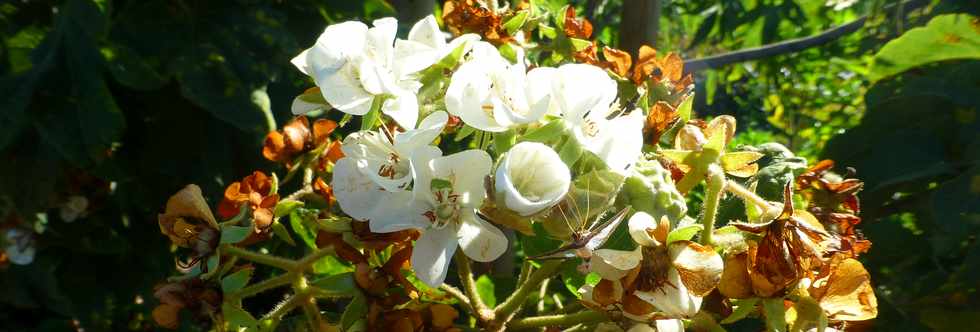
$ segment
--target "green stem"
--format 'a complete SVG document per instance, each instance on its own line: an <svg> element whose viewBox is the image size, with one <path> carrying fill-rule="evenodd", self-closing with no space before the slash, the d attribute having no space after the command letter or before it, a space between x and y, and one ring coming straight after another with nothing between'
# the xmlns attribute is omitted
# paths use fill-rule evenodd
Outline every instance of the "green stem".
<svg viewBox="0 0 980 332"><path fill-rule="evenodd" d="M295 269L297 262L292 260L283 258L276 256L255 252L244 249L228 244L221 246L221 253L245 259L253 262L278 268L289 271Z"/></svg>
<svg viewBox="0 0 980 332"><path fill-rule="evenodd" d="M278 320L291 311L297 307L302 304L303 297L295 294L290 296L284 301L278 305L269 312L263 316L261 320Z"/></svg>
<svg viewBox="0 0 980 332"><path fill-rule="evenodd" d="M480 298L471 268L471 262L461 250L457 250L455 258L460 279L464 290L477 317L481 321L488 321L493 320L492 312Z"/></svg>
<svg viewBox="0 0 980 332"><path fill-rule="evenodd" d="M711 245L713 232L719 204L724 189L726 185L726 181L724 171L715 165L711 165L709 168L702 220L703 227L700 239L701 244L706 245Z"/></svg>
<svg viewBox="0 0 980 332"><path fill-rule="evenodd" d="M694 167L679 181L676 184L676 188L681 194L685 194L695 187L699 183L702 181L707 173L705 170L699 167Z"/></svg>
<svg viewBox="0 0 980 332"><path fill-rule="evenodd" d="M448 284L443 283L439 288L453 297L457 299L457 300L465 310L475 317L477 317L479 313L473 308L468 297L459 289Z"/></svg>
<svg viewBox="0 0 980 332"><path fill-rule="evenodd" d="M554 276L562 263L560 260L551 260L543 263L540 268L529 275L524 282L523 281L510 297L509 297L495 309L495 316L501 319L507 319L523 305L527 298L544 280Z"/></svg>
<svg viewBox="0 0 980 332"><path fill-rule="evenodd" d="M725 185L725 189L730 192L741 198L745 201L754 205L760 208L764 211L773 206L767 201L753 192L733 181L728 181Z"/></svg>
<svg viewBox="0 0 980 332"><path fill-rule="evenodd" d="M597 323L609 320L604 314L591 310L587 310L571 314L566 314L542 316L530 317L514 320L507 324L508 328L515 330L543 327L571 326L579 324L592 323Z"/></svg>
<svg viewBox="0 0 980 332"><path fill-rule="evenodd" d="M250 297L268 290L280 287L291 283L296 277L291 273L287 272L287 273L271 278L262 281L245 287L227 296L234 296L240 298Z"/></svg>

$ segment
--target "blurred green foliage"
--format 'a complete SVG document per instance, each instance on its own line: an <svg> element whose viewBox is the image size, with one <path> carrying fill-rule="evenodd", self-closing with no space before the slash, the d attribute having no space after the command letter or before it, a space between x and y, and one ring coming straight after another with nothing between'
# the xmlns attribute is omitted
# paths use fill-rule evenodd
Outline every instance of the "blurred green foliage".
<svg viewBox="0 0 980 332"><path fill-rule="evenodd" d="M384 1L299 1L54 0L0 3L0 175L0 224L20 223L36 229L38 253L32 265L10 265L0 272L0 327L11 330L67 330L78 324L88 330L152 330L153 285L172 273L174 265L166 238L159 234L155 217L168 196L187 183L198 183L215 203L225 185L257 169L275 169L259 155L264 133L289 119L290 100L312 84L289 64L289 59L311 43L327 24L352 19L366 20L396 14ZM687 60L811 35L869 14L865 28L821 47L697 73L696 112L702 115L734 114L740 124L736 145L778 141L812 162L822 156L856 168L863 181L864 232L875 244L865 261L876 285L881 314L873 326L879 330L947 330L979 323L977 289L980 278L980 163L980 126L978 120L980 65L976 3L953 1L926 1L913 12L896 12L892 1L864 0L839 11L821 1L764 0L721 0L713 1L663 1L657 50L678 52ZM574 1L575 6L595 24L595 37L606 45L616 45L622 0ZM58 209L71 195L87 196L91 203L86 216L70 224L59 217ZM512 288L487 281L486 292L501 294ZM269 307L280 299L270 295L256 299ZM550 0L555 8L568 1Z"/></svg>

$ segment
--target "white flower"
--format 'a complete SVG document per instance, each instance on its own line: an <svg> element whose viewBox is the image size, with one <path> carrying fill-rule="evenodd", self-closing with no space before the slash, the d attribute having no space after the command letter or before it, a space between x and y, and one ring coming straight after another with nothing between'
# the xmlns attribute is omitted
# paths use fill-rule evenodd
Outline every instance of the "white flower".
<svg viewBox="0 0 980 332"><path fill-rule="evenodd" d="M314 79L326 101L338 110L354 115L365 115L377 96L388 96L382 107L382 111L393 118L398 124L405 128L414 128L418 117L418 105L415 93L419 87L419 82L407 78L394 70L394 41L398 22L393 18L383 18L374 21L372 29L360 22L350 21L328 26L318 39L313 47L304 51L292 59L292 63L301 71Z"/></svg>
<svg viewBox="0 0 980 332"><path fill-rule="evenodd" d="M561 200L567 192L571 181L570 171L554 150L544 144L533 142L522 142L512 147L502 158L496 172L495 183L496 192L504 194L504 202L507 208L523 216L529 216L552 206Z"/></svg>
<svg viewBox="0 0 980 332"><path fill-rule="evenodd" d="M59 214L62 220L69 223L74 221L85 214L89 204L88 198L78 195L72 195L62 205L59 210Z"/></svg>
<svg viewBox="0 0 980 332"><path fill-rule="evenodd" d="M720 281L723 265L721 257L712 249L687 240L667 242L670 225L666 218L662 218L658 225L650 215L639 211L631 217L628 223L630 235L639 246L633 251L602 249L596 251L589 267L605 280L620 282L630 273L637 273L629 285L613 284L614 295L598 294L595 288L583 289L586 301L595 302L594 306L604 307L609 304L611 298L620 305L626 316L639 321L647 321L657 318L689 318L699 311L703 297L713 289ZM644 305L638 305L636 301L623 301L626 296L641 300ZM632 289L627 295L624 289Z"/></svg>
<svg viewBox="0 0 980 332"><path fill-rule="evenodd" d="M553 68L540 67L527 72L522 53L517 55L517 64L510 64L491 44L484 42L475 42L470 60L463 63L453 75L445 95L446 109L452 114L460 117L464 123L479 130L495 132L505 131L511 126L536 122L547 113L549 106L550 81L554 72Z"/></svg>
<svg viewBox="0 0 980 332"><path fill-rule="evenodd" d="M27 265L33 262L36 250L33 241L33 233L20 228L11 228L5 233L6 241L5 239L6 246L4 251L11 263L19 265Z"/></svg>
<svg viewBox="0 0 980 332"><path fill-rule="evenodd" d="M644 120L642 112L635 110L628 115L608 119L616 108L614 104L617 97L617 85L602 68L585 64L567 64L559 67L551 79L552 85L551 95L554 112L561 115L577 140L583 147L599 156L611 170L624 174L640 157L643 142L642 131Z"/></svg>
<svg viewBox="0 0 980 332"><path fill-rule="evenodd" d="M395 41L394 50L396 72L406 75L423 70L440 60L462 45L469 46L468 42L479 40L479 34L464 34L446 43L447 34L441 31L433 15L428 15L413 26L408 35L408 39L399 39Z"/></svg>
<svg viewBox="0 0 980 332"><path fill-rule="evenodd" d="M507 247L507 239L499 229L476 216L476 212L485 198L484 180L489 175L492 160L486 152L479 150L469 150L442 157L437 151L423 150L413 155L412 166L414 176L413 199L406 204L387 206L381 213L370 220L370 229L375 232L392 232L410 228L419 230L422 234L416 242L411 261L418 278L430 286L436 287L444 281L452 255L459 245L465 255L479 262L489 262L503 254Z"/></svg>
<svg viewBox="0 0 980 332"><path fill-rule="evenodd" d="M440 111L427 116L416 129L394 134L392 139L382 129L377 132L369 131L363 131L354 133L345 138L342 147L346 157L354 159L358 169L387 191L400 191L406 189L412 180L410 164L410 159L414 151L429 145L439 136L448 120L448 116L445 112Z"/></svg>
<svg viewBox="0 0 980 332"><path fill-rule="evenodd" d="M656 328L655 329L649 325L645 324L637 324L630 328L627 332L684 332L684 325L682 321L678 319L663 319L661 320L656 320L655 323Z"/></svg>

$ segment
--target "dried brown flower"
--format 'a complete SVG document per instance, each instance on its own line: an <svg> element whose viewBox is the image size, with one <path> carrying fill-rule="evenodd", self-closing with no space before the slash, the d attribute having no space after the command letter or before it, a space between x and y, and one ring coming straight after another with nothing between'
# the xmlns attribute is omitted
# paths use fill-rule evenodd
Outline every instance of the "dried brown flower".
<svg viewBox="0 0 980 332"><path fill-rule="evenodd" d="M495 45L504 44L513 40L502 25L502 17L488 8L482 7L476 0L447 0L444 5L442 17L443 21L450 32L457 36L467 33L475 33L481 35L483 39Z"/></svg>
<svg viewBox="0 0 980 332"><path fill-rule="evenodd" d="M265 139L262 152L264 157L270 161L279 162L290 164L294 158L300 154L311 150L327 142L331 134L339 124L331 120L323 119L316 120L311 129L309 121L305 116L297 116L283 127L282 131L273 131L268 133Z"/></svg>

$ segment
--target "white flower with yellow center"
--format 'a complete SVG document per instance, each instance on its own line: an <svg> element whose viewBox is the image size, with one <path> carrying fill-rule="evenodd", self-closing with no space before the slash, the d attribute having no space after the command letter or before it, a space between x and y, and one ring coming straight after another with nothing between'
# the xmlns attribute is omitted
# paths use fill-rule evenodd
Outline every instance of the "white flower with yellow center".
<svg viewBox="0 0 980 332"><path fill-rule="evenodd" d="M412 265L419 279L435 288L443 283L452 257L458 246L467 257L480 262L489 262L503 254L508 245L507 239L497 227L477 217L476 210L481 206L486 195L483 181L490 173L492 160L486 152L479 150L469 150L443 157L437 149L423 149L412 156L412 168L414 176L413 198L405 203L388 205L380 214L369 221L372 232L393 232L406 229L418 229L422 234L415 244L411 259Z"/></svg>
<svg viewBox="0 0 980 332"><path fill-rule="evenodd" d="M292 63L302 72L313 78L326 101L333 107L343 112L354 115L363 115L369 112L376 97L386 97L380 109L404 128L414 129L418 118L418 102L416 93L422 85L413 74L428 67L466 41L476 39L471 34L446 44L444 35L430 16L416 23L409 35L409 39L396 41L397 21L391 17L375 20L371 28L361 22L349 21L328 26L313 46L292 59ZM314 108L297 108L302 111Z"/></svg>
<svg viewBox="0 0 980 332"><path fill-rule="evenodd" d="M571 181L571 177L569 169L553 149L543 144L534 142L522 142L512 147L502 158L496 172L495 187L498 194L502 194L504 198L504 203L507 208L523 216L529 216L551 207L558 203L567 193Z"/></svg>
<svg viewBox="0 0 980 332"><path fill-rule="evenodd" d="M463 122L472 127L483 131L498 132L504 131L515 125L526 124L538 121L547 113L549 106L550 81L555 68L539 67L527 72L523 52L517 54L517 64L512 64L501 56L491 44L484 42L475 42L470 59L461 65L451 78L445 97L446 109L452 114L460 117Z"/></svg>
<svg viewBox="0 0 980 332"><path fill-rule="evenodd" d="M602 68L586 64L568 64L559 66L551 78L551 97L552 113L561 115L577 141L586 149L594 153L604 161L611 170L624 174L640 157L643 143L642 130L645 121L642 112L635 110L627 115L622 115L609 119L617 110L615 103L617 96L617 85Z"/></svg>
<svg viewBox="0 0 980 332"><path fill-rule="evenodd" d="M663 217L658 225L650 215L640 211L631 217L628 223L631 236L639 246L633 251L602 249L596 251L590 263L590 269L604 278L597 285L584 287L581 291L587 304L602 309L614 307L623 311L626 316L638 321L648 321L691 317L699 311L703 297L711 291L720 281L723 265L721 257L712 249L684 239L678 239L670 230L670 223ZM683 233L694 234L685 227Z"/></svg>
<svg viewBox="0 0 980 332"><path fill-rule="evenodd" d="M363 131L354 133L345 138L342 146L345 156L356 160L356 167L375 182L379 186L388 191L398 191L405 190L412 181L410 162L411 155L419 149L430 145L441 133L448 120L448 116L443 110L428 115L419 125L417 129L402 132L388 133L383 128L378 131Z"/></svg>

